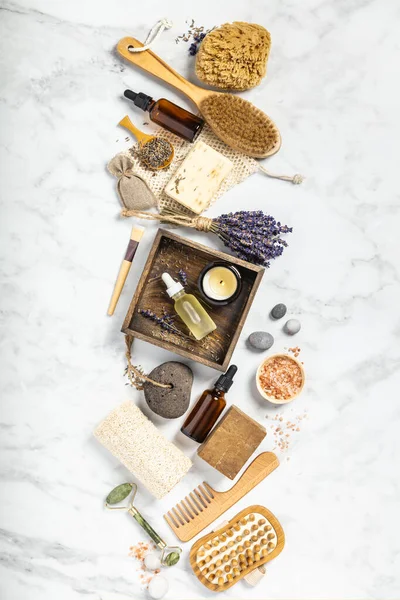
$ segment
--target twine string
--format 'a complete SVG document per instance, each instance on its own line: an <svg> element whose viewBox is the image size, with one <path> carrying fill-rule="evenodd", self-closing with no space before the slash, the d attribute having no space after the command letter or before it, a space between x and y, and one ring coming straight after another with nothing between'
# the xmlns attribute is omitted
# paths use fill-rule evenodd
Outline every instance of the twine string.
<svg viewBox="0 0 400 600"><path fill-rule="evenodd" d="M168 19L164 18L160 20L153 26L148 35L143 46L141 47L137 47L129 46L128 50L132 53L142 52L148 50L150 47L158 38L165 29L170 29L174 23Z"/></svg>
<svg viewBox="0 0 400 600"><path fill-rule="evenodd" d="M155 220L162 221L180 226L184 226L196 229L200 231L208 232L212 230L213 223L213 219L207 217L199 216L193 218L184 215L170 214L164 214L150 213L143 211L122 209L121 216L126 217L135 217L147 220Z"/></svg>
<svg viewBox="0 0 400 600"><path fill-rule="evenodd" d="M132 371L138 379L149 382L158 387L169 389L173 388L171 384L163 384L155 381L145 375L134 366L132 365L131 358L131 349L134 337L127 334L125 337L126 351L125 355L128 363L127 370L127 374L132 384L136 387L133 381Z"/></svg>
<svg viewBox="0 0 400 600"><path fill-rule="evenodd" d="M302 183L304 181L304 177L300 174L296 174L292 176L273 174L260 164L259 165L258 167L260 171L261 171L266 175L272 178L290 182L294 184L294 185L298 185Z"/></svg>

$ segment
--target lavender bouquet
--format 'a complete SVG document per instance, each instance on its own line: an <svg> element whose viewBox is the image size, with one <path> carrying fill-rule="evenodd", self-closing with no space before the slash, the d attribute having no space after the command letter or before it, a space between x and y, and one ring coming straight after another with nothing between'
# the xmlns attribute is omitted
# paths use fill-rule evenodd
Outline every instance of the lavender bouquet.
<svg viewBox="0 0 400 600"><path fill-rule="evenodd" d="M281 255L284 249L288 244L281 236L284 234L292 232L292 228L278 222L271 216L265 214L261 211L239 211L235 213L224 214L212 220L209 230L215 233L223 242L228 247L240 258L257 265L262 265L268 268L271 265L269 261Z"/></svg>
<svg viewBox="0 0 400 600"><path fill-rule="evenodd" d="M265 214L261 211L241 211L225 214L213 219L200 216L192 218L184 215L179 215L175 213L157 214L133 210L122 210L122 216L128 217L133 216L149 220L159 220L196 229L202 231L215 233L223 242L229 248L241 259L257 265L261 265L268 268L271 260L281 255L284 248L289 244L280 236L292 232L292 228L278 222L271 216Z"/></svg>

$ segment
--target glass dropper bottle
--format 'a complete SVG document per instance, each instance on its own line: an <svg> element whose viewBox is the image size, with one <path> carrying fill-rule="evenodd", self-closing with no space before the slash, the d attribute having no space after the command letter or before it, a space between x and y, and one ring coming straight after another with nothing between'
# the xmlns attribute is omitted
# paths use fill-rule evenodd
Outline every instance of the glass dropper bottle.
<svg viewBox="0 0 400 600"><path fill-rule="evenodd" d="M193 114L168 100L163 98L157 101L143 93L139 93L129 90L124 90L124 96L130 100L139 108L149 113L150 120L187 141L192 142L196 139L204 125L204 120L200 117Z"/></svg>
<svg viewBox="0 0 400 600"><path fill-rule="evenodd" d="M237 370L237 365L231 365L226 373L220 376L212 389L205 390L184 422L181 432L198 443L202 443L206 438L222 412L226 406L225 393L229 390L233 383L233 378Z"/></svg>

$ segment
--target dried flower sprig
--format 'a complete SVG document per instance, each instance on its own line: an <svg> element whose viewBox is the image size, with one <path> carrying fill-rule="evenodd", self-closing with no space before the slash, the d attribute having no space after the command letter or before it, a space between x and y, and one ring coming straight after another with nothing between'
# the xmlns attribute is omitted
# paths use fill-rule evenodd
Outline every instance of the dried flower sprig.
<svg viewBox="0 0 400 600"><path fill-rule="evenodd" d="M207 33L201 32L203 33L194 34L193 36L193 40L194 40L191 44L189 48L189 55L194 56L198 53L199 46L203 40L206 36L208 32Z"/></svg>
<svg viewBox="0 0 400 600"><path fill-rule="evenodd" d="M189 55L194 56L197 52L200 44L206 35L215 28L215 26L211 29L205 30L204 26L196 26L194 19L191 19L191 22L187 21L186 22L189 26L187 32L180 35L175 38L175 43L177 44L181 41L187 42L193 40L189 48Z"/></svg>
<svg viewBox="0 0 400 600"><path fill-rule="evenodd" d="M155 213L150 213L142 211L125 209L120 213L125 217L133 216L148 220L160 220L177 225L189 227L202 231L215 233L223 242L229 248L240 258L251 263L264 266L268 268L271 260L281 255L284 249L289 244L280 236L293 232L292 228L282 224L271 216L259 211L241 211L225 214L213 219L201 216L191 218L185 215L181 215L165 210L162 215Z"/></svg>
<svg viewBox="0 0 400 600"><path fill-rule="evenodd" d="M188 337L185 334L172 324L173 317L167 313L160 317L152 311L148 309L139 309L138 312L140 314L145 318L149 319L153 321L159 325L161 329L168 331L177 335Z"/></svg>
<svg viewBox="0 0 400 600"><path fill-rule="evenodd" d="M237 211L239 212L222 215L214 220L209 230L217 234L227 247L234 251L237 256L242 259L252 263L262 265L268 268L270 265L270 260L275 259L283 253L283 249L288 246L287 242L281 237L282 234L291 233L292 228L277 222L272 216L264 214L262 211Z"/></svg>

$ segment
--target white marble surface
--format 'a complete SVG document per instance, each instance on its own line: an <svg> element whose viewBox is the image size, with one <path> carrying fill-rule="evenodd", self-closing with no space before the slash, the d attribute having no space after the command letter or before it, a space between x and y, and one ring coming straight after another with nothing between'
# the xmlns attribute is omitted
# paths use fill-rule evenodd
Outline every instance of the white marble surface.
<svg viewBox="0 0 400 600"><path fill-rule="evenodd" d="M285 550L269 567L264 583L253 589L242 582L225 594L225 598L392 600L400 596L399 503L400 414L399 407L399 201L398 156L400 88L398 82L400 11L396 0L364 0L326 3L321 0L217 3L207 0L197 3L118 0L114 2L29 0L14 2L1 0L1 180L1 438L0 595L3 600L145 599L135 560L128 556L130 546L146 538L130 518L105 512L101 504L108 490L128 475L92 438L92 429L112 408L127 398L142 405L142 394L124 385L124 341L120 327L157 227L149 224L114 318L104 314L132 223L120 220L114 180L105 172L105 161L127 145L116 123L125 113L141 118L120 96L126 86L186 103L183 98L123 63L113 49L119 38L131 34L143 40L155 20L166 15L174 21L174 28L162 36L154 49L178 70L189 74L193 66L185 44L175 45L174 36L186 30L185 18L209 27L232 19L259 22L271 31L273 43L266 81L245 95L272 116L283 134L282 150L267 163L275 171L306 174L306 183L300 188L254 175L219 201L210 211L211 215L238 208L264 209L295 228L288 249L266 274L233 358L241 369L228 398L268 427L274 411L257 398L252 380L260 358L246 349L245 338L255 329L265 328L276 336L276 350L298 343L308 376L304 394L284 411L285 419L307 414L275 473L237 505L237 510L259 501L278 516L288 537ZM204 478L222 488L229 484L198 460L190 474L167 499L157 503L141 487L137 504L168 541L175 539L160 515ZM190 573L187 543L183 563L167 573L171 585L167 599L192 600L213 597ZM304 325L296 338L290 341L268 317L269 309L281 300ZM174 356L136 341L133 357L148 369ZM195 378L192 402L218 373L193 363ZM179 422L161 423L160 428L171 440L178 434ZM175 437L189 455L194 455L195 445ZM194 238L218 247L218 241L199 233ZM271 431L261 446L267 451L274 447Z"/></svg>

